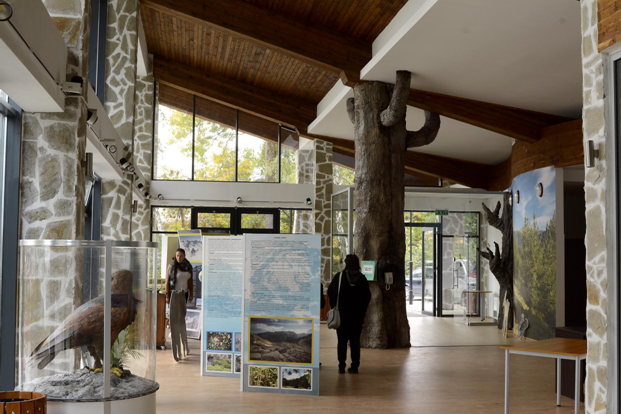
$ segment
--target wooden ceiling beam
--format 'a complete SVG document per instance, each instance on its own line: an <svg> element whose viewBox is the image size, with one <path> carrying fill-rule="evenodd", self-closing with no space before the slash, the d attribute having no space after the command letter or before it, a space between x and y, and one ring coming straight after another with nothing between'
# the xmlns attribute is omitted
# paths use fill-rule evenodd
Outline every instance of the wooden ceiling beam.
<svg viewBox="0 0 621 414"><path fill-rule="evenodd" d="M436 113L440 115L526 142L531 143L539 141L542 137L544 128L574 120L569 118L500 105L440 94L419 90L411 89L408 101L409 106Z"/></svg>
<svg viewBox="0 0 621 414"><path fill-rule="evenodd" d="M159 83L235 108L240 109L251 114L293 127L305 128L316 118L316 106L311 103L284 97L257 87L206 73L178 63L156 59L153 66L154 76Z"/></svg>
<svg viewBox="0 0 621 414"><path fill-rule="evenodd" d="M454 159L430 154L426 154L412 151L406 151L405 156L405 173L416 175L421 174L434 177L439 178L474 188L486 188L487 181L487 177L489 166L482 164ZM320 139L333 143L333 150L346 155L355 156L355 141L330 137L311 134L302 134L302 136L314 139Z"/></svg>
<svg viewBox="0 0 621 414"><path fill-rule="evenodd" d="M301 21L295 20L240 0L205 0L201 1L189 0L141 0L142 5L176 17L214 28L232 36L244 39L269 49L275 50L306 63L324 68L333 72L341 74L342 78L351 83L359 80L360 70L372 59L372 44L347 35Z"/></svg>

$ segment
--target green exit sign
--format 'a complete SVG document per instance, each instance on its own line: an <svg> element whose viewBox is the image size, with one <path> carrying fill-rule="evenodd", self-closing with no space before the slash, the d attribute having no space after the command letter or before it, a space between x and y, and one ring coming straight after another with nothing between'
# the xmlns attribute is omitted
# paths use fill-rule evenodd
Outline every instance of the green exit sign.
<svg viewBox="0 0 621 414"><path fill-rule="evenodd" d="M448 210L435 210L435 215L440 216L445 216L449 214Z"/></svg>

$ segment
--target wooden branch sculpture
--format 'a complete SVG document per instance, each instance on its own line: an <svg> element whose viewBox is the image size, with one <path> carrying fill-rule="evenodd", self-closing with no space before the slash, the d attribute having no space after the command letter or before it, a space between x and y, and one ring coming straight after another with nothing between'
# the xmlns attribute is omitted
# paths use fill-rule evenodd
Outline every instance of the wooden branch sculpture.
<svg viewBox="0 0 621 414"><path fill-rule="evenodd" d="M407 101L410 93L411 74L407 71L397 71L395 85L379 82L362 82L354 86L354 97L347 100L347 112L354 126L356 153L356 220L354 232L356 239L356 253L360 259L377 261L378 282L371 282L372 299L364 325L361 341L363 348L396 348L409 346L409 328L405 304L405 230L403 224L404 196L404 162L407 149L430 144L436 138L440 125L440 117L436 114L425 112L426 124L418 131L410 132L406 130ZM384 273L393 273L393 283L388 290L384 278Z"/></svg>
<svg viewBox="0 0 621 414"><path fill-rule="evenodd" d="M496 278L500 286L500 306L498 318L498 328L501 329L504 315L504 307L502 304L506 293L507 298L510 304L508 319L508 328L513 330L514 316L513 264L513 231L512 208L509 204L509 194L505 194L504 199L504 207L502 215L500 217L501 203L498 202L493 213L484 203L482 204L488 223L495 228L501 231L502 235L502 254L498 243L494 243L495 247L494 252L487 246L487 251L481 251L481 256L488 260L490 269Z"/></svg>

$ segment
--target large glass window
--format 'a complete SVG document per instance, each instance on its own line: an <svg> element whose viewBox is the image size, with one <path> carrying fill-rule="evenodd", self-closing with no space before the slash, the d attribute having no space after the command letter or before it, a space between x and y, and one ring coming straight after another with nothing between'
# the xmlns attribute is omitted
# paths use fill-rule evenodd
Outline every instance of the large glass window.
<svg viewBox="0 0 621 414"><path fill-rule="evenodd" d="M162 239L168 235L177 235L178 230L191 230L191 208L187 207L152 207L151 234L151 241L159 243L158 248L157 273L158 285L162 287L166 276L161 264L162 244Z"/></svg>
<svg viewBox="0 0 621 414"><path fill-rule="evenodd" d="M236 135L236 123L237 111L233 109L196 96L195 138L194 149L194 179L202 181L235 181L236 173L235 149Z"/></svg>
<svg viewBox="0 0 621 414"><path fill-rule="evenodd" d="M154 180L185 180L208 181L295 183L297 179L297 150L299 146L299 136L295 131L273 122L239 110L171 88L161 84L158 95L159 109L154 137L155 156L154 161Z"/></svg>
<svg viewBox="0 0 621 414"><path fill-rule="evenodd" d="M354 185L355 174L355 170L337 164L333 164L333 182L335 185L352 186Z"/></svg>

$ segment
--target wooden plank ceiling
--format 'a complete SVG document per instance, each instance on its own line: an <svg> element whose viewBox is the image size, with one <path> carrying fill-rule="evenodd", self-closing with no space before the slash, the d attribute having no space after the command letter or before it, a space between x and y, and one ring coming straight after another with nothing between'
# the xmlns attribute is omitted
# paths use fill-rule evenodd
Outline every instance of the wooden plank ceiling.
<svg viewBox="0 0 621 414"><path fill-rule="evenodd" d="M303 0L255 0L228 2L218 1L208 5L188 0L170 1L146 0L141 2L141 13L149 52L154 55L155 60L172 61L209 74L222 77L315 105L322 99L339 78L340 69L321 64L314 64L283 51L277 47L266 47L266 43L227 29L228 25L222 22L218 12L225 13L229 7L231 14L239 14L240 4L255 9L255 16L262 9L270 18L262 22L249 22L257 31L270 30L282 39L299 33L278 33L279 29L291 31L312 27L315 31L324 30L326 36L339 37L352 37L351 42L362 48L368 49L368 54L357 58L358 66L366 63L370 57L371 43L407 1L403 0L341 0L337 1ZM353 53L341 48L333 53L347 56ZM218 19L217 24L212 23L209 5ZM321 45L311 45L317 54L323 53ZM326 52L330 45L322 45ZM238 25L250 20L250 16ZM273 27L276 23L281 23L279 27Z"/></svg>

